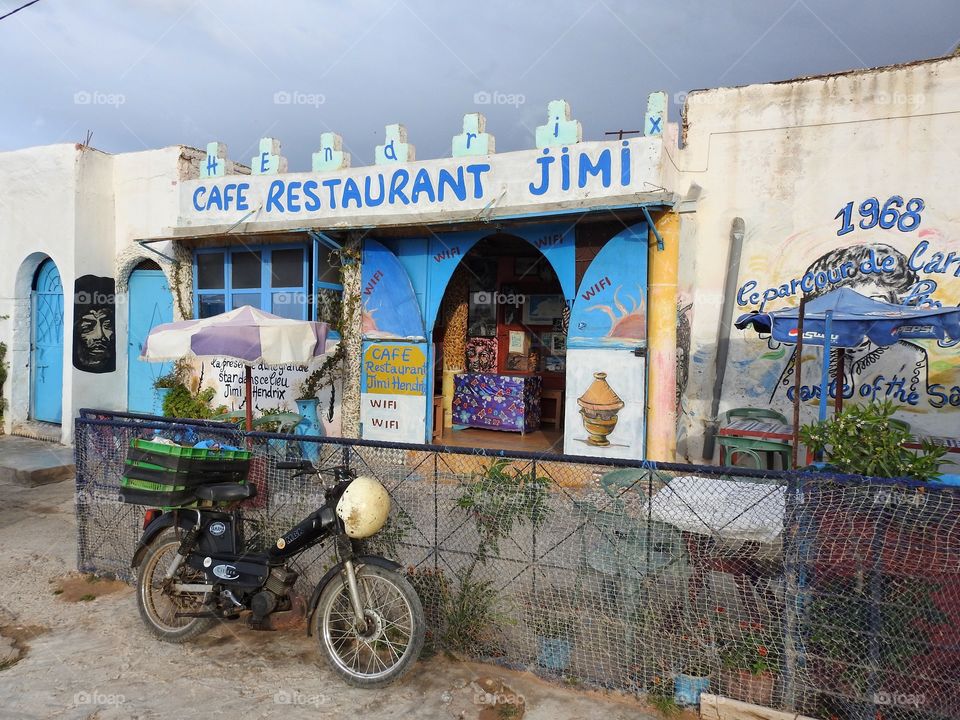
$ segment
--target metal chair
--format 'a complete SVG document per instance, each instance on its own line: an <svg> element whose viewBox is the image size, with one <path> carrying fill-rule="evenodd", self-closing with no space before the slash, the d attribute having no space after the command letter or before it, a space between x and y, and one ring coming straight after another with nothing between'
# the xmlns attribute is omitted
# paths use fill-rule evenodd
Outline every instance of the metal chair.
<svg viewBox="0 0 960 720"><path fill-rule="evenodd" d="M888 423L891 427L902 430L907 432L911 432L911 426L908 422L894 418L889 418Z"/></svg>
<svg viewBox="0 0 960 720"><path fill-rule="evenodd" d="M611 509L602 509L588 501L573 501L582 521L580 532L581 546L581 571L577 577L580 584L592 572L600 577L599 589L600 602L628 621L628 646L632 646L633 634L632 623L638 616L638 610L649 602L649 587L656 587L658 591L666 592L666 580L673 579L678 589L677 599L685 605L682 612L686 613L686 585L690 570L684 540L679 530L668 523L646 519L642 512L638 517L631 517L627 512L626 492L632 491L643 505L647 503L646 489L649 470L628 468L607 473L600 480L601 489L612 499Z"/></svg>
<svg viewBox="0 0 960 720"><path fill-rule="evenodd" d="M720 465L734 464L737 455L745 455L752 459L757 469L773 469L775 456L780 456L783 469L792 469L792 443L780 440L723 435L717 435L717 442L720 448ZM776 411L766 408L741 407L728 410L725 414L728 424L735 418L753 418L775 420L785 425L789 424L786 417Z"/></svg>
<svg viewBox="0 0 960 720"><path fill-rule="evenodd" d="M787 418L780 413L768 408L739 407L728 410L725 414L728 423L735 417L754 418L766 418L775 419L784 424L788 424Z"/></svg>

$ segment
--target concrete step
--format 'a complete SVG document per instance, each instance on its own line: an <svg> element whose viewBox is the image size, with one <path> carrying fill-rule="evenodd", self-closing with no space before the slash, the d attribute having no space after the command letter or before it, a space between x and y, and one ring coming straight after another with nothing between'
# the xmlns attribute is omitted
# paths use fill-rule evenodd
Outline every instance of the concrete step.
<svg viewBox="0 0 960 720"><path fill-rule="evenodd" d="M0 482L13 483L29 487L61 481L75 476L75 469L73 448L46 441L11 435L0 437Z"/></svg>
<svg viewBox="0 0 960 720"><path fill-rule="evenodd" d="M11 430L11 435L34 439L48 442L59 443L62 436L62 430L60 425L33 421L29 421L15 424Z"/></svg>

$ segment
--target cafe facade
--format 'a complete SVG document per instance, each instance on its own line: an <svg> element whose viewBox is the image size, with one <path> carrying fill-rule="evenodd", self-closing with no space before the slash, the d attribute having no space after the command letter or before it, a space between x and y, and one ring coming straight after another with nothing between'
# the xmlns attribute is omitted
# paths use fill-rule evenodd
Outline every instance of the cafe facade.
<svg viewBox="0 0 960 720"><path fill-rule="evenodd" d="M290 172L279 139L263 137L253 158L231 158L222 143L111 155L83 146L61 145L0 154L0 186L7 210L0 218L0 249L16 262L0 270L0 340L8 344L7 431L60 428L59 439L69 441L71 416L84 405L155 414L164 394L153 383L172 369L138 360L141 340L157 322L213 315L249 304L289 318L326 320L335 328L329 354L336 362L316 367L256 368L253 401L259 413L295 408L305 379L321 368L315 431L391 442L472 445L618 458L700 459L703 435L718 410L756 405L788 411L793 348L725 326L724 318L753 309L780 307L840 285L901 302L960 304L960 234L945 181L953 172L942 141L956 137L960 92L958 60L940 59L911 65L688 94L680 122L670 122L666 93L651 94L639 133L600 141L585 140L575 109L561 99L546 103L531 149L497 153L494 133L479 113L468 113L452 136L449 157L421 160L403 125L386 125L370 166L355 167L338 134L320 132L309 172ZM960 430L960 372L951 343L902 343L889 352L863 348L839 391L855 399L892 398L915 428L942 436ZM214 388L214 403L239 411L243 402L241 370L227 359L202 358L189 367L192 389ZM804 419L815 413L817 382L803 378Z"/></svg>

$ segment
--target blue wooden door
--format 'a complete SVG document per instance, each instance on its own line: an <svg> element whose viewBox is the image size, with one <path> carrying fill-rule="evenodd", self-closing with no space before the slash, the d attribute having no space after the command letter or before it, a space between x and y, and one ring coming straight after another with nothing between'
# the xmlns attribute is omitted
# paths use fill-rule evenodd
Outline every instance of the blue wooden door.
<svg viewBox="0 0 960 720"><path fill-rule="evenodd" d="M31 382L31 417L36 420L60 424L62 418L64 303L62 284L59 272L54 262L48 259L43 262L38 270L32 295Z"/></svg>
<svg viewBox="0 0 960 720"><path fill-rule="evenodd" d="M132 272L129 283L128 382L128 409L132 412L139 412L158 415L162 414L162 396L152 385L157 378L170 371L171 363L156 363L143 361L139 357L143 345L151 329L159 324L171 322L173 313L173 300L167 280L161 270L140 270Z"/></svg>

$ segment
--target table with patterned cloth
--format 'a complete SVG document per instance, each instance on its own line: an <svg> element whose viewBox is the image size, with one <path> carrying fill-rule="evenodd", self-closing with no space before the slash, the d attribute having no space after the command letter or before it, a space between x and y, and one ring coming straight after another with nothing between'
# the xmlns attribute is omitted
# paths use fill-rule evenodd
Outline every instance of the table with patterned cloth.
<svg viewBox="0 0 960 720"><path fill-rule="evenodd" d="M452 406L454 424L475 428L492 429L525 433L539 428L541 413L540 403L542 380L540 375L507 375L480 373L466 373L455 376Z"/></svg>

